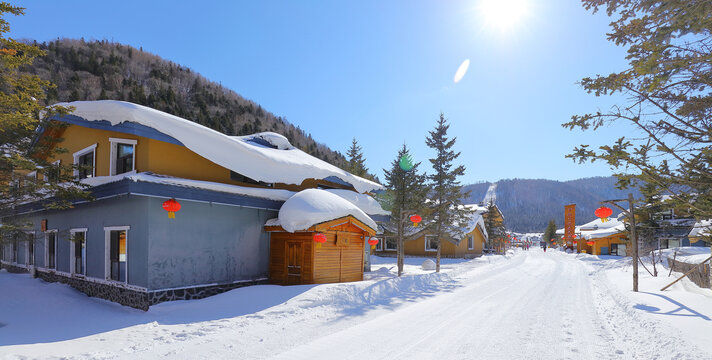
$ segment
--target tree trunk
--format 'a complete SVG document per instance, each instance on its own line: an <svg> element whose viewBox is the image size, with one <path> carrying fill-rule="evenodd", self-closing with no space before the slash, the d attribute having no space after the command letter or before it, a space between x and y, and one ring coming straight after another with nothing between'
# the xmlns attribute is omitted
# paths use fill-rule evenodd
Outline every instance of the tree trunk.
<svg viewBox="0 0 712 360"><path fill-rule="evenodd" d="M438 238L437 242L438 246L437 245L436 262L436 272L439 273L440 271L440 266L441 248L441 242L439 238Z"/></svg>
<svg viewBox="0 0 712 360"><path fill-rule="evenodd" d="M630 224L631 232L631 236L633 251L632 255L633 259L633 291L638 293L638 243L636 233L636 224L634 210L634 201L632 193L629 193L628 198L629 206Z"/></svg>

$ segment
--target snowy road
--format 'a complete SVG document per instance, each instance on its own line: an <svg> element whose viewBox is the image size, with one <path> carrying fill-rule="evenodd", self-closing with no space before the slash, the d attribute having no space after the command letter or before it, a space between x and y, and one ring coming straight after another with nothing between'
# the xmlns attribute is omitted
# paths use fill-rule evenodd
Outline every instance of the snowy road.
<svg viewBox="0 0 712 360"><path fill-rule="evenodd" d="M409 276L394 278L387 259L380 259L370 280L355 283L312 286L256 286L236 290L204 300L163 303L144 313L81 295L63 285L42 283L35 279L0 272L0 283L34 295L47 285L61 290L56 298L45 298L41 305L44 314L61 313L74 320L42 316L42 327L32 326L33 302L12 304L0 295L0 303L6 301L9 318L0 319L8 325L0 328L0 359L31 358L137 358L348 359L712 359L712 345L707 334L712 333L712 291L703 290L699 293L680 288L665 295L649 291L643 286L638 294L630 294L625 259L604 259L533 249L508 256L488 256L471 261L445 260L442 274L423 273L411 265ZM643 279L641 284L660 289L656 279ZM22 334L28 328L34 329L32 333Z"/></svg>
<svg viewBox="0 0 712 360"><path fill-rule="evenodd" d="M557 252L545 253L537 249L528 253L522 253L504 265L472 278L461 288L319 339L280 355L284 359L310 359L316 353L326 358L365 359L466 359L470 358L503 359L523 358L532 359L595 359L618 358L651 359L658 357L665 359L682 358L698 353L658 324L631 317L624 307L616 306L616 291L605 285L605 280L593 274L590 267L574 258ZM368 339L368 345L353 339ZM702 358L710 358L710 354L699 353Z"/></svg>

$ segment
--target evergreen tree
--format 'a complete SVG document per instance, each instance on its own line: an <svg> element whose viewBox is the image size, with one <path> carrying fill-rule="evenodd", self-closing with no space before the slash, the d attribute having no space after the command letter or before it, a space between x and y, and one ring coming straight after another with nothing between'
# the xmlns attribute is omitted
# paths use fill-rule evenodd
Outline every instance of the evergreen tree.
<svg viewBox="0 0 712 360"><path fill-rule="evenodd" d="M383 208L391 210L391 223L394 229L397 243L397 258L398 276L402 275L404 262L404 246L406 225L408 222L408 216L415 212L423 213L422 212L428 188L425 185L426 176L418 171L419 163L415 163L412 169L406 171L401 168L400 161L403 156L409 157L410 153L405 144L404 144L393 161L390 170L383 169L386 181L386 194L378 196L378 200L383 202Z"/></svg>
<svg viewBox="0 0 712 360"><path fill-rule="evenodd" d="M488 236L488 242L487 247L491 249L495 248L499 249L501 244L503 244L506 234L506 230L503 219L498 214L498 210L494 203L490 201L487 206L488 212L482 215Z"/></svg>
<svg viewBox="0 0 712 360"><path fill-rule="evenodd" d="M555 220L551 219L548 224L544 232L543 239L547 244L547 246L551 246L551 241L552 239L556 239L558 238L556 234L556 225Z"/></svg>
<svg viewBox="0 0 712 360"><path fill-rule="evenodd" d="M603 8L613 19L608 39L617 45L627 47L628 66L622 71L603 76L582 79L581 84L586 91L597 96L620 92L629 103L614 106L609 109L576 116L562 126L571 129L594 130L614 122L630 123L638 132L621 135L615 143L594 150L583 144L568 156L580 162L591 161L604 161L618 171L619 186L626 187L636 182L653 183L659 190L672 195L679 205L685 204L698 220L712 218L712 123L709 118L712 111L712 82L709 77L712 72L712 20L712 5L709 1L685 0L583 0L584 7L595 12Z"/></svg>
<svg viewBox="0 0 712 360"><path fill-rule="evenodd" d="M0 228L0 241L6 241L24 236L26 225L15 218L17 206L23 203L43 199L45 208L65 208L71 205L70 199L89 197L73 180L73 170L71 165L52 165L46 161L51 154L63 150L56 146L58 140L47 137L43 141L35 142L36 130L41 127L51 132L53 127L61 126L45 120L50 116L59 113L67 114L67 109L59 107L47 108L43 105L46 99L46 92L52 85L36 76L19 73L18 68L32 63L35 57L45 55L37 46L19 42L3 36L9 29L9 23L5 18L6 14L23 15L25 9L2 2L0 6L0 216L3 224ZM38 181L37 174L41 174L50 181Z"/></svg>
<svg viewBox="0 0 712 360"><path fill-rule="evenodd" d="M347 152L348 161L346 170L355 175L363 177L368 177L368 170L365 165L365 159L363 158L362 149L358 144L356 138L353 138L351 146Z"/></svg>
<svg viewBox="0 0 712 360"><path fill-rule="evenodd" d="M433 167L433 173L427 176L430 193L432 221L431 225L437 242L436 265L436 272L440 271L441 244L443 239L450 238L461 238L463 235L461 230L463 225L468 222L471 211L463 206L462 199L467 198L469 194L463 194L458 178L466 173L464 165L454 167L453 162L461 154L452 150L457 138L448 139L447 134L449 127L442 112L435 127L426 139L426 145L436 151L435 157L429 160Z"/></svg>

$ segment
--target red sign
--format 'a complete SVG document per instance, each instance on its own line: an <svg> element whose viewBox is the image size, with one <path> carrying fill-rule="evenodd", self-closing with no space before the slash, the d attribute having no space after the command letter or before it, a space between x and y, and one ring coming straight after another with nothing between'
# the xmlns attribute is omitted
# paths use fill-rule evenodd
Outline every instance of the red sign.
<svg viewBox="0 0 712 360"><path fill-rule="evenodd" d="M574 238L575 234L575 210L576 204L565 205L565 221L564 232L565 230L564 239L566 240L570 240Z"/></svg>

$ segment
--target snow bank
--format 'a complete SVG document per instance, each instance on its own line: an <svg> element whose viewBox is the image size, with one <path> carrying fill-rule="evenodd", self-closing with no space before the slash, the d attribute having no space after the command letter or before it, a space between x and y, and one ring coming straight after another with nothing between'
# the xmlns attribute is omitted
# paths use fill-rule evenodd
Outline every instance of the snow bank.
<svg viewBox="0 0 712 360"><path fill-rule="evenodd" d="M279 225L289 232L293 232L302 230L306 230L315 225L350 215L355 217L373 230L377 229L376 223L365 213L355 205L339 196L324 190L316 189L308 189L300 192L288 199L283 205L279 212L278 223L273 220L268 221L266 225L271 226Z"/></svg>
<svg viewBox="0 0 712 360"><path fill-rule="evenodd" d="M241 137L231 137L188 120L147 107L127 102L110 100L80 101L56 104L63 106L71 106L75 108L74 115L89 121L109 121L113 126L125 122L133 122L150 127L178 140L191 150L217 164L258 181L271 183L276 182L291 184L301 184L306 178L322 179L333 176L353 185L360 194L383 188L380 184L354 175L294 148L283 136L273 133L263 133Z"/></svg>

